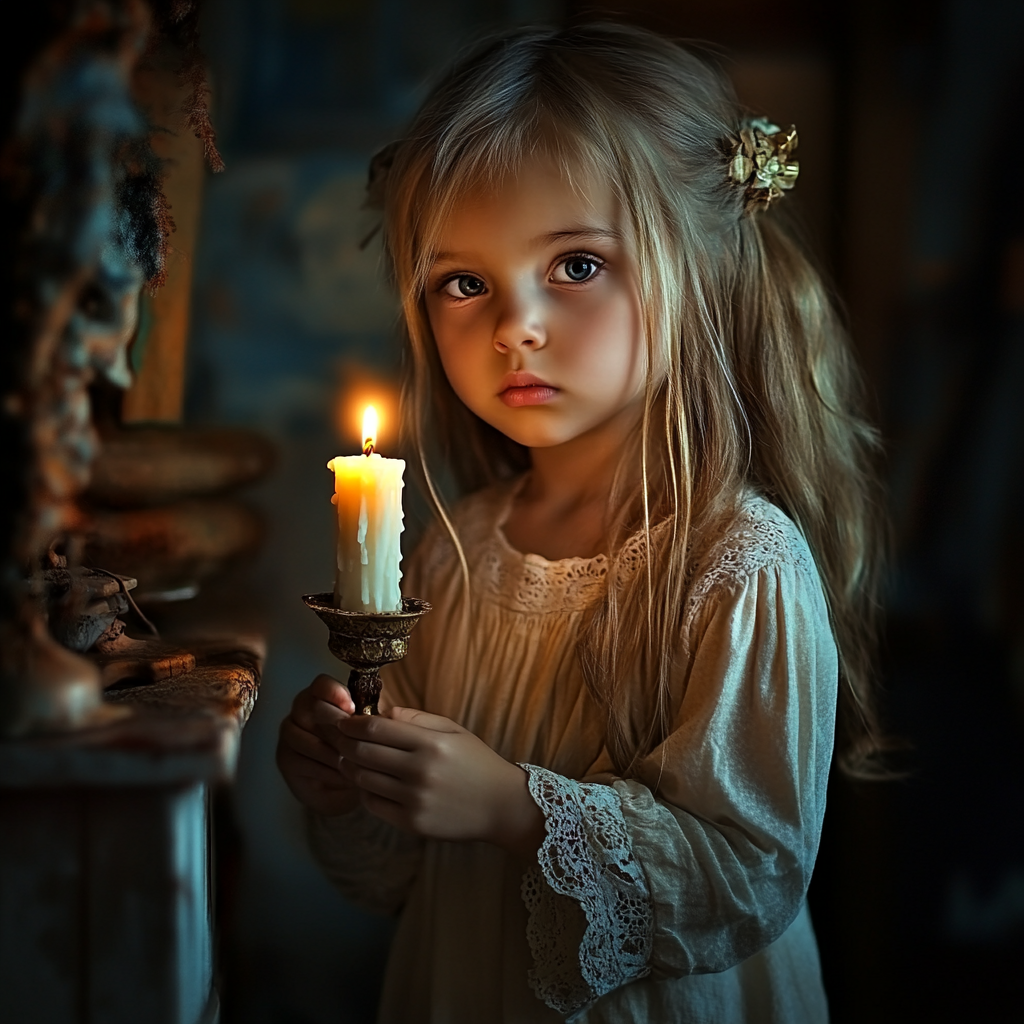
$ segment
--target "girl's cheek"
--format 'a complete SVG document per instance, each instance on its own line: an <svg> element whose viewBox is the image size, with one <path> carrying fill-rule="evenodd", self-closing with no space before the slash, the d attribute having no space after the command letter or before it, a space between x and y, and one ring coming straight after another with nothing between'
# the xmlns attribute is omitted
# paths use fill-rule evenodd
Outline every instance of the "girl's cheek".
<svg viewBox="0 0 1024 1024"><path fill-rule="evenodd" d="M448 339L448 345L437 344L442 366L449 383L457 396L468 408L479 414L482 397L482 388L483 378L479 371L478 360L472 358L472 351L468 352Z"/></svg>
<svg viewBox="0 0 1024 1024"><path fill-rule="evenodd" d="M440 300L428 307L428 319L439 347L443 344L452 347L467 343L479 330L481 315L480 303L450 304Z"/></svg>

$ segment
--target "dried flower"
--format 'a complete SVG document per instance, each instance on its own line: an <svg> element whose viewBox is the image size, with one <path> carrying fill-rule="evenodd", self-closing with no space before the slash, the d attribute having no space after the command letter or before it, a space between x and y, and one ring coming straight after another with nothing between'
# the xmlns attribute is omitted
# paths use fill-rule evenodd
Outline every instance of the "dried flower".
<svg viewBox="0 0 1024 1024"><path fill-rule="evenodd" d="M762 207L766 207L795 185L799 172L799 163L792 155L799 143L795 125L784 130L762 118L750 120L740 131L738 138L731 140L732 146L727 178L745 188L745 212L749 214Z"/></svg>

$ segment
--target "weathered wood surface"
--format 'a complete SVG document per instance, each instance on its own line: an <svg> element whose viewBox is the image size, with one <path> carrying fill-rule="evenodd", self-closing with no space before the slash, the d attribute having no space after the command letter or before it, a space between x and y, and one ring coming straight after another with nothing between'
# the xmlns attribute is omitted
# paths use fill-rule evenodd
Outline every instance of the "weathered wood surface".
<svg viewBox="0 0 1024 1024"><path fill-rule="evenodd" d="M111 638L103 637L90 653L100 670L102 683L105 689L117 686L139 688L192 672L196 669L196 658L193 651L157 640L141 640L132 638L123 632Z"/></svg>
<svg viewBox="0 0 1024 1024"><path fill-rule="evenodd" d="M190 645L198 665L192 671L146 684L108 690L103 697L108 704L126 710L123 718L93 729L22 740L0 740L0 787L140 786L230 779L237 757L241 731L256 701L262 656L258 640L251 638L231 643L210 639Z"/></svg>

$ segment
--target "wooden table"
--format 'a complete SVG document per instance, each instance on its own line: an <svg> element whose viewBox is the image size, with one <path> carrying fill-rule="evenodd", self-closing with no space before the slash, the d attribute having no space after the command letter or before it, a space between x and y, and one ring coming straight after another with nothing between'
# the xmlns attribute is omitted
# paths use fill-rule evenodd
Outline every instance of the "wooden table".
<svg viewBox="0 0 1024 1024"><path fill-rule="evenodd" d="M243 727L256 701L262 658L259 642L235 640L199 644L196 669L170 679L108 691L106 700L131 711L121 721L69 735L0 742L0 1021L16 1024L214 1024L220 1014L213 979L209 790L232 779Z"/></svg>

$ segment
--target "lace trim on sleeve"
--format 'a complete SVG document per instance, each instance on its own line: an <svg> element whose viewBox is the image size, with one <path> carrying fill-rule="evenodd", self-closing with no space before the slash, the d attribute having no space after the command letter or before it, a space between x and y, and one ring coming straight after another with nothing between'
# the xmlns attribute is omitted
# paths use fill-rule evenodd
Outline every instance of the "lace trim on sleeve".
<svg viewBox="0 0 1024 1024"><path fill-rule="evenodd" d="M311 850L327 876L346 897L359 906L378 913L395 913L400 909L419 870L424 847L424 840L391 826L360 807L347 814L331 818L307 812L307 834Z"/></svg>
<svg viewBox="0 0 1024 1024"><path fill-rule="evenodd" d="M605 993L649 973L653 933L653 913L647 881L633 854L618 794L608 785L579 783L533 765L523 764L531 795L544 814L547 834L538 854L539 867L526 872L521 890L528 912L527 937L535 963L529 974L530 987L548 1006L565 1015L572 1015ZM586 927L578 948L574 948L573 914L577 909L563 898L573 899L586 916Z"/></svg>

